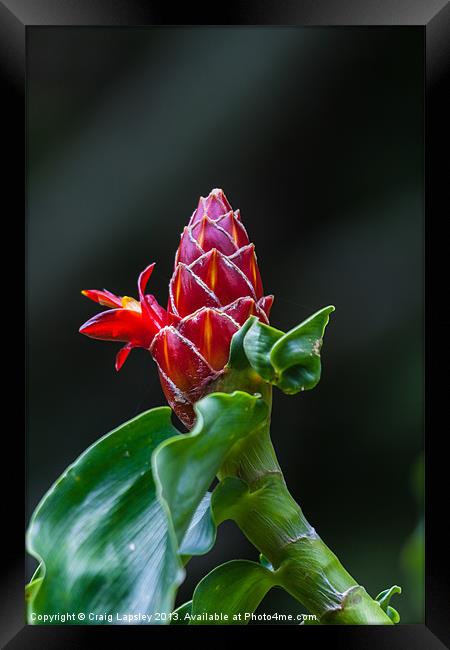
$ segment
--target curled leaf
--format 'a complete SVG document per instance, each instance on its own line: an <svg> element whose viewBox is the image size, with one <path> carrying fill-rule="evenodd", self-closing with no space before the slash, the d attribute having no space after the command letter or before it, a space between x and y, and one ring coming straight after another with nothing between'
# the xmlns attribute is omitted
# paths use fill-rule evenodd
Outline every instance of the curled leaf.
<svg viewBox="0 0 450 650"><path fill-rule="evenodd" d="M389 604L392 597L396 594L401 594L402 590L400 586L394 584L391 588L384 590L378 594L375 600L379 603L380 606L394 623L400 623L400 616L397 610L395 609Z"/></svg>
<svg viewBox="0 0 450 650"><path fill-rule="evenodd" d="M246 625L268 591L274 586L278 584L276 573L257 563L245 560L234 560L225 563L216 568L205 577L197 586L194 592L192 604L192 619L189 625Z"/></svg>
<svg viewBox="0 0 450 650"><path fill-rule="evenodd" d="M152 460L155 476L158 482L160 497L166 503L172 518L177 539L182 541L188 526L201 500L206 493L224 460L236 442L242 438L249 435L267 420L268 406L261 398L241 391L236 391L230 394L212 393L195 404L197 418L196 423L190 434L178 436L162 443L152 456Z"/></svg>
<svg viewBox="0 0 450 650"><path fill-rule="evenodd" d="M288 394L293 394L314 388L320 379L321 371L320 351L322 345L325 328L329 320L329 314L335 309L332 305L318 311L293 329L286 333L262 323L254 316L250 317L244 325L233 337L228 368L242 370L245 364L245 358L249 367L257 373L264 380L276 386Z"/></svg>
<svg viewBox="0 0 450 650"><path fill-rule="evenodd" d="M179 553L184 556L201 555L208 552L214 544L216 536L216 529L211 510L211 493L207 492L200 502L193 516L188 529L180 545Z"/></svg>

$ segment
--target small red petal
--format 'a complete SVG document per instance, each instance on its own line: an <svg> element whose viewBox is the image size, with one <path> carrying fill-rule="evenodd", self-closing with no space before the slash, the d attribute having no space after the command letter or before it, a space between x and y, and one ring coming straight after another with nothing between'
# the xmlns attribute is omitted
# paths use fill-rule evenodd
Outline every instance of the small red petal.
<svg viewBox="0 0 450 650"><path fill-rule="evenodd" d="M138 286L139 298L141 302L143 301L146 287L150 277L152 273L156 263L152 263L143 270L140 274L138 280Z"/></svg>
<svg viewBox="0 0 450 650"><path fill-rule="evenodd" d="M169 310L182 317L190 314L204 306L221 306L217 297L193 272L190 268L180 262L170 282L169 289Z"/></svg>
<svg viewBox="0 0 450 650"><path fill-rule="evenodd" d="M209 218L205 216L192 227L192 235L204 252L207 252L214 248L226 255L230 255L237 251L237 247L230 234Z"/></svg>
<svg viewBox="0 0 450 650"><path fill-rule="evenodd" d="M154 269L155 263L151 263L139 276L138 281L138 288L139 298L143 314L150 320L154 320L153 312L149 303L145 298L145 290L150 277Z"/></svg>
<svg viewBox="0 0 450 650"><path fill-rule="evenodd" d="M144 298L145 303L147 304L150 310L151 314L151 319L159 329L167 324L168 318L167 311L159 304L154 296L148 293Z"/></svg>
<svg viewBox="0 0 450 650"><path fill-rule="evenodd" d="M248 279L231 260L215 249L211 250L193 263L190 268L216 295L222 306L226 305L240 297L248 296L255 297L254 291L252 286Z"/></svg>
<svg viewBox="0 0 450 650"><path fill-rule="evenodd" d="M239 329L239 325L229 316L222 311L208 308L204 308L182 320L177 329L183 336L192 342L211 366L216 370L221 370L228 361L231 339L234 333Z"/></svg>
<svg viewBox="0 0 450 650"><path fill-rule="evenodd" d="M81 293L88 298L98 303L103 306L110 307L121 307L122 305L121 297L117 296L110 292L106 290L83 290Z"/></svg>
<svg viewBox="0 0 450 650"><path fill-rule="evenodd" d="M163 307L160 306L154 296L150 294L144 296L146 287L155 265L155 263L151 263L140 275L138 281L138 285L139 297L144 320L149 328L154 334L167 324L167 314Z"/></svg>
<svg viewBox="0 0 450 650"><path fill-rule="evenodd" d="M231 211L225 215L224 215L217 220L216 224L225 230L232 238L238 249L249 244L249 239L246 230L241 222L233 211Z"/></svg>
<svg viewBox="0 0 450 650"><path fill-rule="evenodd" d="M259 308L263 310L267 317L268 319L269 317L271 308L273 304L274 299L274 295L263 296L259 301L258 299L257 305Z"/></svg>
<svg viewBox="0 0 450 650"><path fill-rule="evenodd" d="M129 342L144 347L148 348L155 333L145 327L145 323L140 312L128 309L113 309L97 314L81 326L79 332L93 338L104 340Z"/></svg>
<svg viewBox="0 0 450 650"><path fill-rule="evenodd" d="M117 371L121 371L120 370L127 359L130 353L134 346L131 344L127 344L119 350L116 356L115 366L116 370Z"/></svg>

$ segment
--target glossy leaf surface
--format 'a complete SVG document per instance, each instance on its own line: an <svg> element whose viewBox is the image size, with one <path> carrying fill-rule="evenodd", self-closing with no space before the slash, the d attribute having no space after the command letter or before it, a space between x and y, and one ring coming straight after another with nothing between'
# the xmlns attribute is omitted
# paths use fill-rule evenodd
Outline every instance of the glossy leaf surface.
<svg viewBox="0 0 450 650"><path fill-rule="evenodd" d="M88 624L135 622L116 620L117 614L150 615L149 619L138 622L160 622L150 618L153 613L169 613L172 609L176 589L184 577L180 554L186 562L190 556L207 552L215 542L216 527L210 509L211 494L207 490L223 460L235 442L252 431L267 417L267 406L258 398L242 392L231 394L211 394L196 404L197 424L189 435L182 435L171 425L171 411L168 407L157 408L142 414L103 437L83 453L58 480L43 499L34 513L28 532L27 544L29 552L41 562L26 591L30 622L61 622L55 619L43 621L36 618L40 614L51 615L61 611L85 613L86 617L71 622ZM158 481L154 481L152 455L156 451L154 465L158 472Z"/></svg>
<svg viewBox="0 0 450 650"><path fill-rule="evenodd" d="M197 415L196 424L190 434L178 436L162 444L156 451L152 459L155 476L159 482L161 499L166 503L171 515L178 540L182 540L195 511L206 493L224 460L236 442L248 435L265 422L268 416L268 405L260 398L238 390L231 394L214 393L200 400L194 407Z"/></svg>
<svg viewBox="0 0 450 650"><path fill-rule="evenodd" d="M107 434L84 452L64 473L45 496L34 513L27 536L28 551L42 562L27 590L30 622L44 622L33 619L40 614L51 615L61 611L85 614L86 619L70 621L97 624L110 621L89 619L90 614L147 614L172 611L175 589L185 575L178 555L176 541L169 518L158 500L151 465L151 452L162 442L179 433L171 423L171 410L163 406L144 413ZM187 533L192 552L199 535ZM202 507L199 519L205 515Z"/></svg>
<svg viewBox="0 0 450 650"><path fill-rule="evenodd" d="M317 312L291 330L285 333L261 322L254 316L250 317L243 327L233 337L230 354L229 368L243 369L243 355L251 368L264 380L273 384L288 394L293 394L314 388L320 380L321 370L320 351L322 344L325 328L329 320L329 314L334 310L334 306L329 306Z"/></svg>
<svg viewBox="0 0 450 650"><path fill-rule="evenodd" d="M194 593L192 604L192 618L188 624L193 625L246 625L249 621L249 615L254 612L268 591L274 586L278 584L276 573L257 563L246 560L233 560L218 567L206 576L197 586ZM216 621L214 615L220 615Z"/></svg>

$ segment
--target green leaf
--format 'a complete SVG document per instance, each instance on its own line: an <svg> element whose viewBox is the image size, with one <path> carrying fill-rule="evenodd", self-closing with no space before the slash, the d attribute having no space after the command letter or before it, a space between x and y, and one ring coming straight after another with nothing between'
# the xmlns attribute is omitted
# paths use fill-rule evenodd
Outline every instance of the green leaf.
<svg viewBox="0 0 450 650"><path fill-rule="evenodd" d="M238 477L230 476L224 479L220 482L212 493L211 506L214 519L217 525L228 519L235 519L235 511L241 507L243 502L249 491L248 485Z"/></svg>
<svg viewBox="0 0 450 650"><path fill-rule="evenodd" d="M183 540L188 524L227 455L238 440L249 435L265 422L268 416L268 405L260 398L238 390L231 394L212 393L195 404L196 423L190 434L178 436L162 443L153 455L152 460L155 477L158 483L161 499L167 504L178 540Z"/></svg>
<svg viewBox="0 0 450 650"><path fill-rule="evenodd" d="M221 565L208 574L197 586L194 592L192 604L192 618L189 625L246 625L249 621L249 617L256 609L268 591L274 586L278 584L276 573L257 563L245 560L234 560Z"/></svg>
<svg viewBox="0 0 450 650"><path fill-rule="evenodd" d="M325 328L329 320L329 314L334 311L334 306L329 306L317 312L295 328L287 333L275 343L270 354L271 363L275 369L277 377L276 385L287 394L294 394L302 390L308 390L314 388L320 379L321 372L320 351L322 344Z"/></svg>
<svg viewBox="0 0 450 650"><path fill-rule="evenodd" d="M389 605L386 609L386 613L392 621L396 624L400 622L400 615L398 611L394 608L390 606Z"/></svg>
<svg viewBox="0 0 450 650"><path fill-rule="evenodd" d="M334 306L328 306L315 313L296 327L286 333L262 323L254 316L250 317L244 325L233 337L229 362L229 369L242 370L244 367L244 355L250 366L262 379L275 385L289 395L314 388L320 379L321 372L320 351L325 328L329 320L329 314L334 310Z"/></svg>
<svg viewBox="0 0 450 650"><path fill-rule="evenodd" d="M214 544L216 536L216 526L214 522L211 510L211 493L207 492L202 499L194 514L190 523L189 528L184 537L179 549L180 554L186 556L201 555L206 553L211 549Z"/></svg>
<svg viewBox="0 0 450 650"><path fill-rule="evenodd" d="M396 594L401 594L402 590L400 586L394 584L391 588L384 590L378 594L375 600L379 603L380 606L394 623L400 623L400 616L397 610L396 610L389 604L392 597Z"/></svg>
<svg viewBox="0 0 450 650"><path fill-rule="evenodd" d="M171 620L171 625L185 625L189 624L189 618L192 612L192 599L179 607L172 613Z"/></svg>
<svg viewBox="0 0 450 650"><path fill-rule="evenodd" d="M251 326L258 320L256 316L250 316L238 331L232 337L230 348L229 358L227 366L231 367L235 370L244 370L248 368L248 360L243 347L243 342L246 335Z"/></svg>
<svg viewBox="0 0 450 650"><path fill-rule="evenodd" d="M44 578L45 574L45 569L43 563L40 563L37 568L30 581L25 588L25 599L27 603L32 600L39 589Z"/></svg>
<svg viewBox="0 0 450 650"><path fill-rule="evenodd" d="M37 619L38 614L50 616L62 611L85 614L87 618L68 621L75 623L137 622L117 619L122 612L141 617L138 622L167 622L144 617L156 613L167 614L172 611L176 589L184 577L180 554L186 562L190 556L207 552L215 542L216 526L212 516L208 488L221 464L235 442L253 431L267 416L267 406L260 398L241 392L209 395L196 405L197 423L191 434L181 436L171 423L171 410L166 407L151 410L126 423L97 441L74 462L47 493L33 515L27 537L27 550L40 561L39 568L26 590L30 623L64 623L56 619ZM154 479L153 466L159 474Z"/></svg>
<svg viewBox="0 0 450 650"><path fill-rule="evenodd" d="M39 570L28 587L28 605L29 621L33 623L33 615L63 612L86 613L83 623L106 624L108 620L89 620L89 614L149 614L172 611L175 592L184 575L177 551L176 539L167 513L158 500L151 465L151 452L162 442L178 434L171 422L171 409L164 407L147 411L103 437L89 448L67 469L41 501L32 518L27 537L28 551L41 562Z"/></svg>
<svg viewBox="0 0 450 650"><path fill-rule="evenodd" d="M259 559L260 564L269 570L273 571L274 569L272 565L268 559L261 553L260 552Z"/></svg>
<svg viewBox="0 0 450 650"><path fill-rule="evenodd" d="M276 371L271 361L271 350L278 341L283 338L283 332L262 323L255 317L253 317L253 323L249 329L243 340L243 345L245 353L251 365L264 380L274 383L276 380Z"/></svg>

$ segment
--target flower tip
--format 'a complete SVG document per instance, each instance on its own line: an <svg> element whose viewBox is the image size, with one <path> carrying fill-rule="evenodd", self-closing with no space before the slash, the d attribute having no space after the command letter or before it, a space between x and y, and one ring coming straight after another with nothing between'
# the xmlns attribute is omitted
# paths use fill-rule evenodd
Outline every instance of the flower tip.
<svg viewBox="0 0 450 650"><path fill-rule="evenodd" d="M226 205L228 206L229 204L224 191L222 188L218 188L216 187L211 190L207 198L214 199L215 199L222 202Z"/></svg>
<svg viewBox="0 0 450 650"><path fill-rule="evenodd" d="M115 363L115 369L118 373L119 372L121 368L122 368L130 353L132 348L134 347L133 345L129 343L119 350L116 356Z"/></svg>
<svg viewBox="0 0 450 650"><path fill-rule="evenodd" d="M90 319L81 325L78 331L79 331L80 334L84 334L85 335L90 336L92 324L92 322L96 317L95 315L94 317Z"/></svg>
<svg viewBox="0 0 450 650"><path fill-rule="evenodd" d="M81 294L84 296L88 297L88 291L86 290L81 290Z"/></svg>
<svg viewBox="0 0 450 650"><path fill-rule="evenodd" d="M95 332L95 326L93 329L93 325L98 318L99 315L97 314L87 321L81 325L78 331L81 334L91 337L91 336L94 330Z"/></svg>

